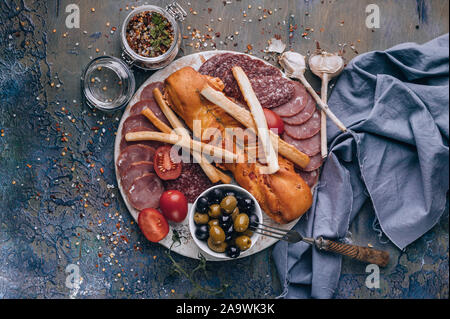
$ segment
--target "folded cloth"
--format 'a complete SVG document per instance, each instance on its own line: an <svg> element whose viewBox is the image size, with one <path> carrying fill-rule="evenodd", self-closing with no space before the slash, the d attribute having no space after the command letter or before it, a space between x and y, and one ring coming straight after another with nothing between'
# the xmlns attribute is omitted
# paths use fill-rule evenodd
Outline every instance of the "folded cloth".
<svg viewBox="0 0 450 319"><path fill-rule="evenodd" d="M377 218L384 234L397 246L402 249L420 237L437 223L445 208L449 179L449 36L446 34L425 44L405 43L382 52L376 51L361 55L352 60L338 79L329 100L329 106L348 128L348 132L341 133L332 122L328 121L328 141L332 141L328 158L323 167L320 180L315 190L313 206L294 228L304 236L337 239L345 237L350 224L367 199L371 200ZM284 289L281 297L292 298L332 298L338 284L341 267L341 257L335 254L321 252L304 243L290 244L280 242L274 248L273 255Z"/></svg>

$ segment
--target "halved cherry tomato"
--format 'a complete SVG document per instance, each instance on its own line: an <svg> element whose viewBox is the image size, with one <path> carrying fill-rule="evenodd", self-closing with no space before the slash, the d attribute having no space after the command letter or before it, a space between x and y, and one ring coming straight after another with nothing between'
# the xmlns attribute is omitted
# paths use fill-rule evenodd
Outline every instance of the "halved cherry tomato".
<svg viewBox="0 0 450 319"><path fill-rule="evenodd" d="M152 242L158 242L167 236L169 230L169 226L167 221L161 213L155 209L151 208L148 208L141 211L138 216L138 224L145 237Z"/></svg>
<svg viewBox="0 0 450 319"><path fill-rule="evenodd" d="M182 167L181 161L177 158L178 159L171 158L171 152L172 146L165 145L158 148L155 153L153 163L154 161L154 169L157 175L163 180L171 180L175 179L179 177L181 173Z"/></svg>
<svg viewBox="0 0 450 319"><path fill-rule="evenodd" d="M275 133L279 135L282 135L284 131L284 123L282 119L281 119L279 115L269 109L265 108L263 108L263 109L268 127L271 130Z"/></svg>
<svg viewBox="0 0 450 319"><path fill-rule="evenodd" d="M160 208L163 214L167 219L178 223L183 221L186 218L188 210L188 203L186 198L183 193L176 190L168 190L163 193L160 198Z"/></svg>

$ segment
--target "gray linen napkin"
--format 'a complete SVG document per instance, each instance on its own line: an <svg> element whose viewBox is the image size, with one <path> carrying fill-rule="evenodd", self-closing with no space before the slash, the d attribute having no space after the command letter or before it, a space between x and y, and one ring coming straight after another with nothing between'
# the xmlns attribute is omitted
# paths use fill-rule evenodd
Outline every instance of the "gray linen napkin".
<svg viewBox="0 0 450 319"><path fill-rule="evenodd" d="M313 206L294 228L304 236L337 239L345 236L352 221L367 199L371 200L376 216L385 235L397 246L402 249L420 237L437 223L445 208L449 183L449 36L446 34L425 44L405 43L382 52L376 51L360 55L350 62L339 78L329 100L329 106L349 129L346 133L340 132L332 122L328 121L328 139L331 143L329 156L323 167L320 180L315 191ZM290 244L280 242L274 247L273 256L284 288L282 298L332 298L338 283L341 269L341 256L320 252L304 243Z"/></svg>

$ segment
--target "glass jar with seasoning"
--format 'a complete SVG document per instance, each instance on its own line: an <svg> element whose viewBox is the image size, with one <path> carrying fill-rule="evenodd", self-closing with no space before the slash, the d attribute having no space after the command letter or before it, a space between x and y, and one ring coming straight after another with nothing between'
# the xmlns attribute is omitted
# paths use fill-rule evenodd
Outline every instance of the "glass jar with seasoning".
<svg viewBox="0 0 450 319"><path fill-rule="evenodd" d="M154 70L163 68L173 61L179 51L181 40L181 33L177 21L183 21L186 13L182 7L177 3L173 3L164 9L151 5L144 5L137 8L130 12L123 22L121 30L122 58L130 65L136 66L148 70Z"/></svg>
<svg viewBox="0 0 450 319"><path fill-rule="evenodd" d="M98 57L90 62L85 68L81 77L81 89L84 100L90 107L109 112L114 112L126 106L134 95L135 87L135 78L130 68L135 66L145 70L155 70L163 68L173 61L178 53L181 41L181 32L177 21L183 21L186 16L185 10L175 2L164 9L153 5L144 5L136 8L128 14L122 25L120 38L122 50L121 59L109 56Z"/></svg>

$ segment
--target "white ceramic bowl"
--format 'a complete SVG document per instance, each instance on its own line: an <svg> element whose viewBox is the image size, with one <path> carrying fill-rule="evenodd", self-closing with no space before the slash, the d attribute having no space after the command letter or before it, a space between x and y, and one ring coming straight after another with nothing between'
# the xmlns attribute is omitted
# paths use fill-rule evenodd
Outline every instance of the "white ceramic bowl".
<svg viewBox="0 0 450 319"><path fill-rule="evenodd" d="M245 195L253 200L255 204L255 213L258 217L261 223L263 219L261 209L257 201L253 196L253 195L243 188L239 186L231 184L221 184L212 187L206 190L198 197L190 208L188 216L189 225L189 229L192 237L194 241L201 251L219 260L234 260L234 258L227 257L225 253L219 253L215 252L209 248L206 241L202 241L196 238L195 234L196 226L193 218L198 198L204 196L212 190L216 188L220 188L224 191L233 191L237 193L241 193ZM250 248L240 254L238 258L245 257L252 249L255 244L258 240L261 235L254 233L251 237L252 244Z"/></svg>

